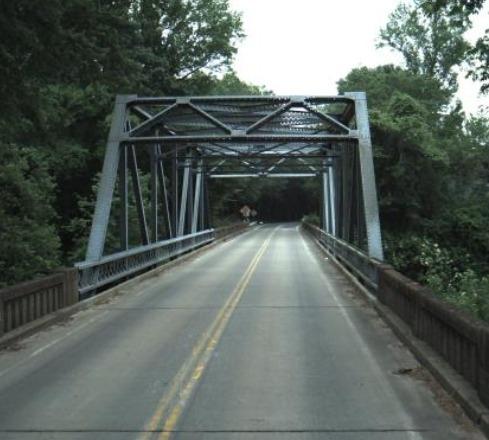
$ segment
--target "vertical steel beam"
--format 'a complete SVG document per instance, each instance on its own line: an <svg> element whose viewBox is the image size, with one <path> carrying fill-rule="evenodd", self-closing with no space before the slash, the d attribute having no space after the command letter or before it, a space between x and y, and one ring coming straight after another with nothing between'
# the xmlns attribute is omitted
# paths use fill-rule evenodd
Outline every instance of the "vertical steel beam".
<svg viewBox="0 0 489 440"><path fill-rule="evenodd" d="M357 213L356 209L357 205L357 193L356 189L357 181L357 172L359 175L357 168L357 155L355 149L356 148L352 148L351 163L350 167L351 171L351 180L349 192L349 197L350 209L349 207L351 221L350 222L350 230L349 232L350 242L358 246L358 237L356 236L358 223L357 222Z"/></svg>
<svg viewBox="0 0 489 440"><path fill-rule="evenodd" d="M335 188L334 165L329 168L328 174L329 180L329 186L328 184L329 193L328 198L330 210L330 233L334 236L336 236L336 211Z"/></svg>
<svg viewBox="0 0 489 440"><path fill-rule="evenodd" d="M355 109L357 129L359 134L358 148L359 152L361 179L365 221L367 233L368 255L382 261L383 259L383 252L377 195L375 177L371 139L370 133L366 95L364 92L351 92L344 95L355 99Z"/></svg>
<svg viewBox="0 0 489 440"><path fill-rule="evenodd" d="M351 182L350 175L351 177L350 146L346 144L343 149L342 156L342 174L341 172L342 180L341 191L342 211L342 227L340 233L343 240L350 242L350 235L351 215L350 190Z"/></svg>
<svg viewBox="0 0 489 440"><path fill-rule="evenodd" d="M365 241L366 236L365 231L364 225L363 210L363 202L361 188L361 177L359 159L358 153L356 156L355 191L355 198L356 204L355 208L356 214L356 235L359 248L360 247L365 247L366 242Z"/></svg>
<svg viewBox="0 0 489 440"><path fill-rule="evenodd" d="M193 212L191 228L191 232L192 234L197 232L199 215L201 211L200 207L202 195L202 184L201 186L202 178L202 160L199 160L196 176L195 185L194 197L193 206Z"/></svg>
<svg viewBox="0 0 489 440"><path fill-rule="evenodd" d="M150 221L151 239L152 242L158 242L158 157L158 145L153 145L149 147L150 157L150 179L151 201Z"/></svg>
<svg viewBox="0 0 489 440"><path fill-rule="evenodd" d="M199 220L200 218L199 224L200 222L199 230L205 230L206 228L205 211L206 207L205 194L206 175L205 173L206 171L204 166L202 162L201 182L200 199L200 207Z"/></svg>
<svg viewBox="0 0 489 440"><path fill-rule="evenodd" d="M119 151L120 141L123 135L124 131L126 116L126 104L137 96L131 95L117 95L112 118L111 127L108 138L105 155L101 179L98 186L97 199L87 248L86 257L87 261L99 260L103 254L114 190L117 178L117 173L119 161Z"/></svg>
<svg viewBox="0 0 489 440"><path fill-rule="evenodd" d="M149 244L149 236L142 194L138 168L137 163L136 150L134 144L129 147L129 166L131 173L133 190L136 206L140 228L142 244L145 245Z"/></svg>
<svg viewBox="0 0 489 440"><path fill-rule="evenodd" d="M190 166L189 159L185 159L185 164L183 176L182 188L180 204L179 220L178 223L177 236L181 236L184 235L185 229L186 212L187 206L187 201L189 184Z"/></svg>
<svg viewBox="0 0 489 440"><path fill-rule="evenodd" d="M330 218L329 195L329 183L328 172L326 168L326 161L323 161L323 170L321 174L322 178L322 189L321 193L322 197L322 204L321 202L322 210L322 229L330 234Z"/></svg>
<svg viewBox="0 0 489 440"><path fill-rule="evenodd" d="M172 156L171 179L171 184L172 206L172 229L177 237L178 223L178 211L179 193L178 189L179 185L178 155L178 151L176 147L175 148Z"/></svg>
<svg viewBox="0 0 489 440"><path fill-rule="evenodd" d="M212 215L210 207L209 186L209 183L208 178L203 179L204 193L204 199L203 197L205 207L204 210L204 228L207 229L212 227L213 222Z"/></svg>
<svg viewBox="0 0 489 440"><path fill-rule="evenodd" d="M363 215L364 213L363 203L362 188L362 177L360 168L360 164L358 162L357 167L357 178L356 176L357 184L356 188L357 194L357 207L358 215L357 213L358 219L358 235L360 238L360 246L365 249L366 245L367 234L365 228L365 220Z"/></svg>
<svg viewBox="0 0 489 440"><path fill-rule="evenodd" d="M127 149L126 145L120 145L120 152L119 175L120 210L120 244L121 250L127 250L129 238L128 233L128 172Z"/></svg>
<svg viewBox="0 0 489 440"><path fill-rule="evenodd" d="M185 231L188 232L191 230L193 216L194 194L194 159L192 158L188 159L189 172L189 181L187 201L187 205L186 222ZM189 158L192 155L192 151L189 149Z"/></svg>

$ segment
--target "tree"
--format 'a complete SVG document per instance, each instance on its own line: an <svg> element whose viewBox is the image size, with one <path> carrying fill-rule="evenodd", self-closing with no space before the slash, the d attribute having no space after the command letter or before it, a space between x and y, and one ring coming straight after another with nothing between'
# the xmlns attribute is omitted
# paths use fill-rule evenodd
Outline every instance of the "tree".
<svg viewBox="0 0 489 440"><path fill-rule="evenodd" d="M338 82L338 88L340 92L351 90L363 90L367 93L375 158L377 183L379 190L381 219L384 228L391 230L423 230L423 219L432 217L438 209L442 198L440 174L448 165L448 158L443 146L434 135L440 123L440 115L449 102L450 94L437 79L413 73L398 67L388 65L370 69L366 68L354 69L343 79Z"/></svg>
<svg viewBox="0 0 489 440"><path fill-rule="evenodd" d="M470 26L471 16L480 12L486 0L436 0L433 2L425 1L427 6L423 12L429 17L441 14L449 15L454 23L461 23L463 28ZM478 38L474 46L468 49L466 61L470 62L470 67L468 75L474 79L482 82L480 91L484 93L489 91L489 28L487 28L484 34Z"/></svg>
<svg viewBox="0 0 489 440"><path fill-rule="evenodd" d="M37 150L1 142L0 147L0 273L0 286L29 279L33 274L44 273L54 268L60 263L59 240L54 226L55 212L52 207L54 188L54 182L47 172L42 155Z"/></svg>
<svg viewBox="0 0 489 440"><path fill-rule="evenodd" d="M134 2L132 18L137 23L142 40L142 46L146 49L143 53L143 68L145 76L144 85L153 92L169 94L193 94L188 88L193 75L199 72L218 72L229 68L230 62L236 51L235 42L244 35L241 30L242 23L239 14L230 11L228 0L140 0Z"/></svg>
<svg viewBox="0 0 489 440"><path fill-rule="evenodd" d="M469 12L462 8L457 16L450 14L443 8L435 8L432 3L425 0L413 0L412 4L401 3L390 16L387 25L381 30L379 44L380 48L386 46L398 51L403 55L407 69L414 73L436 78L449 89L455 92L457 85L457 68L463 62L470 47L462 34L470 27Z"/></svg>

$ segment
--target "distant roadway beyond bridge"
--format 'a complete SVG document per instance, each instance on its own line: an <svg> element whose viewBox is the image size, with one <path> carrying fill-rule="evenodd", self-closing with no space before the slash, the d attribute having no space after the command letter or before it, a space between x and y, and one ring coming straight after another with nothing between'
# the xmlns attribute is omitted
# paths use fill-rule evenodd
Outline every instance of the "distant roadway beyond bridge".
<svg viewBox="0 0 489 440"><path fill-rule="evenodd" d="M229 241L220 244L112 299L76 314L73 319L33 335L0 354L0 439L176 439L180 440L319 439L345 440L456 439L483 439L369 306L355 291L353 283L293 224L259 226Z"/></svg>

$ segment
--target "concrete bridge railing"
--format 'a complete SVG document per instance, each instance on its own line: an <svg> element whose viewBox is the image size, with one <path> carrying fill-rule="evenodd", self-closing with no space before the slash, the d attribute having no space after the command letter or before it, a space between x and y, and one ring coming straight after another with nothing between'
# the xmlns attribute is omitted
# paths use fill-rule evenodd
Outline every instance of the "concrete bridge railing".
<svg viewBox="0 0 489 440"><path fill-rule="evenodd" d="M0 336L38 319L46 315L78 302L77 270L73 268L62 269L48 276L9 287L4 288L0 290Z"/></svg>
<svg viewBox="0 0 489 440"><path fill-rule="evenodd" d="M473 317L467 313L441 300L428 288L410 279L398 272L391 266L370 258L365 254L347 243L332 236L314 225L303 223L304 228L376 296L379 301L391 310L408 325L413 335L430 346L476 389L481 400L485 405L489 405L489 325Z"/></svg>

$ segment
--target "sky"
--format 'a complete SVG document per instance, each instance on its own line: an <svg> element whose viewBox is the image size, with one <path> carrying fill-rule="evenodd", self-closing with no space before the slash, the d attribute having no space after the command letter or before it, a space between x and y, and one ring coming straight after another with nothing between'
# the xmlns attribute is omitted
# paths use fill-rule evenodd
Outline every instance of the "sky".
<svg viewBox="0 0 489 440"><path fill-rule="evenodd" d="M362 66L372 67L389 63L402 64L401 56L387 48L377 49L376 44L380 29L384 25L400 0L230 0L231 9L241 11L246 37L238 45L238 52L233 66L241 80L251 83L264 86L278 95L336 95L336 82L348 74L351 69ZM479 85L459 75L459 96L467 112L475 113L480 105L489 106L489 97L479 97ZM482 34L485 27L489 26L489 3L474 21L474 27L466 36L472 41Z"/></svg>

